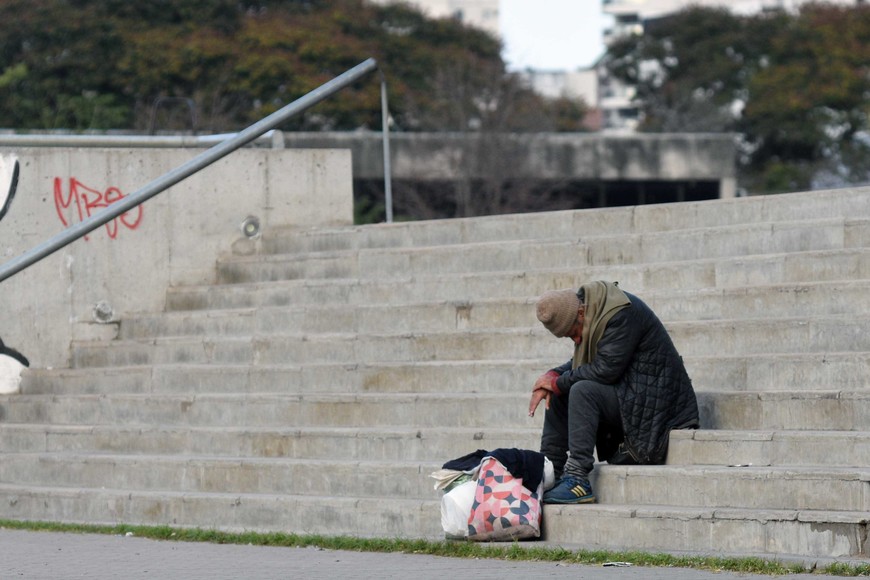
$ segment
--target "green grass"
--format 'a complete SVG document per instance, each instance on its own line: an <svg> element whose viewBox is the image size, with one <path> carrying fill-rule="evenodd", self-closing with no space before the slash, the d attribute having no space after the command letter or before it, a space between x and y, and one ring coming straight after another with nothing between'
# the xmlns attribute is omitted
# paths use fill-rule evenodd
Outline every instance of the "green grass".
<svg viewBox="0 0 870 580"><path fill-rule="evenodd" d="M635 566L691 568L701 570L761 574L774 576L801 573L816 573L848 577L870 576L870 564L855 565L836 563L823 567L807 567L798 563L790 564L758 558L729 558L659 554L634 551L621 552L579 550L573 551L558 547L542 547L530 542L506 544L395 539L368 539L338 536L303 535L283 533L232 532L163 526L105 525L75 524L47 522L0 520L0 528L31 531L117 535L131 535L155 540L286 547L317 547L325 549L367 552L419 554L461 558L480 558L599 565L609 562L627 562Z"/></svg>

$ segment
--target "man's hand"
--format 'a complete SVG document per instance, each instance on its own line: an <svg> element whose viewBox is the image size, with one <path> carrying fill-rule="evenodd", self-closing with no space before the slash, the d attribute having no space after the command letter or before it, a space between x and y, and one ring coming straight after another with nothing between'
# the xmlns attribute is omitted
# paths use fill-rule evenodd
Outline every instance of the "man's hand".
<svg viewBox="0 0 870 580"><path fill-rule="evenodd" d="M556 380L560 375L554 371L549 371L538 378L533 386L529 409L529 416L533 417L536 410L542 400L545 401L546 408L549 409L550 397L553 392L558 394L558 390L555 384Z"/></svg>
<svg viewBox="0 0 870 580"><path fill-rule="evenodd" d="M559 375L554 371L549 371L538 378L533 386L532 391L540 389L544 389L551 392L558 392L558 390L555 386L555 382Z"/></svg>
<svg viewBox="0 0 870 580"><path fill-rule="evenodd" d="M549 410L551 393L548 389L540 388L533 390L529 407L529 416L533 417L536 410L542 400L545 401L545 407Z"/></svg>

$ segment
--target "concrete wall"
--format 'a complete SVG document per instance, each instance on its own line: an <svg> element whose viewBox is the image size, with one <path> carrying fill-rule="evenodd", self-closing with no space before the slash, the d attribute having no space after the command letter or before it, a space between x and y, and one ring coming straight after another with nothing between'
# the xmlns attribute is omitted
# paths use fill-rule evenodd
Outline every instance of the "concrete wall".
<svg viewBox="0 0 870 580"><path fill-rule="evenodd" d="M0 338L26 355L34 367L67 367L70 340L113 338L118 320L129 313L162 310L167 288L174 285L208 283L214 280L215 257L227 252L235 240L244 237L240 226L249 215L258 218L262 227L344 225L354 222L350 151L243 149L235 152L133 210L12 277L0 283L0 299L5 306ZM21 165L17 192L6 216L0 222L0 259L6 262L63 231L65 223L72 225L121 195L128 195L197 155L201 150L177 149L68 149L40 148L0 151L16 154Z"/></svg>
<svg viewBox="0 0 870 580"><path fill-rule="evenodd" d="M527 178L617 181L703 180L720 182L721 197L734 197L736 185L736 148L733 136L726 134L648 134L624 136L610 136L593 133L475 134L469 133L390 133L392 178L424 181L491 177L485 173L493 167L492 158L494 152L505 161L496 167L503 178ZM350 148L353 152L354 178L359 179L381 179L384 173L382 134L375 132L284 133L284 146L291 148Z"/></svg>

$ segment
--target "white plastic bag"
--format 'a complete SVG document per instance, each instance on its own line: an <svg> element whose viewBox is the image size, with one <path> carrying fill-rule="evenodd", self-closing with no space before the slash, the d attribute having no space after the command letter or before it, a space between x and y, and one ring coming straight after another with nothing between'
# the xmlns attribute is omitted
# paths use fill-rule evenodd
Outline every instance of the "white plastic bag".
<svg viewBox="0 0 870 580"><path fill-rule="evenodd" d="M0 394L15 394L20 391L21 373L26 367L17 359L7 355L0 353Z"/></svg>
<svg viewBox="0 0 870 580"><path fill-rule="evenodd" d="M447 538L456 539L465 539L468 535L468 522L474 500L477 483L476 479L460 484L442 496L441 505L441 519L442 527Z"/></svg>
<svg viewBox="0 0 870 580"><path fill-rule="evenodd" d="M555 476L554 467L552 463L549 459L545 457L544 473L543 484L543 490L547 491L555 487Z"/></svg>

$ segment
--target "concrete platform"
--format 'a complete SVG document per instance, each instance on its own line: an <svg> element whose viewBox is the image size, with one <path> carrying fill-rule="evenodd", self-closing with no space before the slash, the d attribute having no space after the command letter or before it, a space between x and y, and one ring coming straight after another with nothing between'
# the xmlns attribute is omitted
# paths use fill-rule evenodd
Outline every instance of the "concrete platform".
<svg viewBox="0 0 870 580"><path fill-rule="evenodd" d="M870 338L870 190L848 190L695 203L342 228L264 230L261 238L236 243L215 257L214 283L167 287L165 312L142 312L107 325L90 340L75 340L69 368L34 369L25 376L21 394L0 397L0 518L106 523L118 522L359 536L440 538L439 497L427 473L444 462L479 448L537 448L542 416L527 417L528 391L537 375L570 358L571 344L550 337L534 318L534 299L545 290L575 286L589 279L611 279L645 299L661 316L689 368L701 407L702 430L673 433L666 466L602 466L595 470L596 506L546 506L544 521L547 542L593 548L849 560L870 558L867 541L870 506Z"/></svg>

